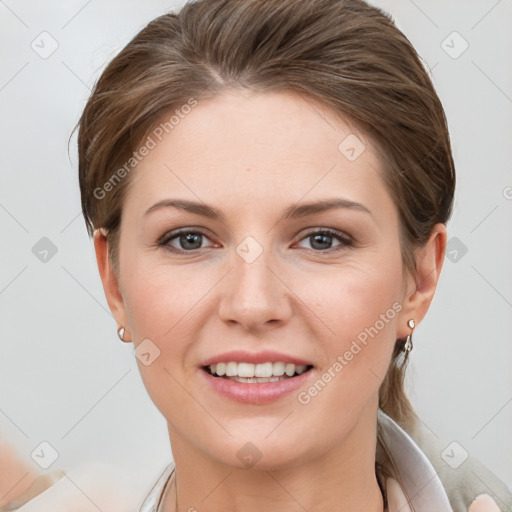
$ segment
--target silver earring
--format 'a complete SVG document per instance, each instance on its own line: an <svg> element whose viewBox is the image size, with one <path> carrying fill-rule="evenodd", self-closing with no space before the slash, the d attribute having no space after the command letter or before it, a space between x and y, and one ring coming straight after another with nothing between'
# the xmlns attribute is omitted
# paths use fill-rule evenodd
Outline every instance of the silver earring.
<svg viewBox="0 0 512 512"><path fill-rule="evenodd" d="M412 335L413 331L415 327L415 321L411 318L408 322L408 326L412 329L411 333L407 336L406 341L404 345L403 350L406 354L407 357L413 348Z"/></svg>
<svg viewBox="0 0 512 512"><path fill-rule="evenodd" d="M124 327L120 327L117 331L118 336L121 341L126 342L128 341L124 340L125 329Z"/></svg>

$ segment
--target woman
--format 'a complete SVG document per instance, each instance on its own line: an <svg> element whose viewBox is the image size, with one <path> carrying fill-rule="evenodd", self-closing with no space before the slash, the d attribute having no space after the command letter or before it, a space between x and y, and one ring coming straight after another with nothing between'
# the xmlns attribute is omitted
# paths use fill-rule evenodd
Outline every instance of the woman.
<svg viewBox="0 0 512 512"><path fill-rule="evenodd" d="M425 456L401 428L421 440L425 436L404 392L403 378L414 329L421 322L433 298L445 254L447 222L451 212L455 180L450 144L443 108L414 49L386 15L361 1L317 0L298 2L278 0L265 1L199 1L154 20L134 38L104 71L84 111L79 128L80 181L83 210L94 244L106 296L123 341L133 342L142 377L151 398L167 420L174 460L141 510L346 510L445 510L487 506L489 510L510 507L510 493L493 478L483 482L475 476L475 460L440 478Z"/></svg>
<svg viewBox="0 0 512 512"><path fill-rule="evenodd" d="M79 124L79 170L83 212L94 244L105 293L122 341L132 342L146 390L166 420L174 459L143 503L141 512L280 510L454 511L511 510L512 496L508 489L470 457L456 469L444 465L405 396L403 382L414 330L424 317L433 298L443 263L455 184L454 166L443 108L413 47L385 14L360 0L201 0L151 22L109 64L94 89Z"/></svg>

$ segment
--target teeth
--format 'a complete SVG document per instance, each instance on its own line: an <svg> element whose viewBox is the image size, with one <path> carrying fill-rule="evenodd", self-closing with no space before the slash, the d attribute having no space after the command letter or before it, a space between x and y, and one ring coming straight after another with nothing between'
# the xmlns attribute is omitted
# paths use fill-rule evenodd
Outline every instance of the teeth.
<svg viewBox="0 0 512 512"><path fill-rule="evenodd" d="M266 363L253 365L253 364L249 365L254 367L254 376L257 377L261 377L268 378L273 376L273 363L269 362ZM242 363L238 365L240 366L244 363Z"/></svg>
<svg viewBox="0 0 512 512"><path fill-rule="evenodd" d="M272 374L275 376L280 376L284 375L285 371L285 363L279 362L275 362L274 364L273 362L273 367Z"/></svg>
<svg viewBox="0 0 512 512"><path fill-rule="evenodd" d="M228 362L226 365L226 371L225 375L228 376L237 376L238 368L238 364L235 362Z"/></svg>
<svg viewBox="0 0 512 512"><path fill-rule="evenodd" d="M295 372L295 365L293 364L286 364L285 369L286 376L287 375L291 377Z"/></svg>
<svg viewBox="0 0 512 512"><path fill-rule="evenodd" d="M305 371L306 365L298 365L281 362L268 362L260 364L229 362L225 362L214 364L209 366L211 373L214 375L230 377L239 377L244 378L243 382L252 382L248 379L254 378L254 382L264 382L268 381L260 379L271 379L274 377L282 377L285 373L289 378L296 374L299 375ZM275 380L267 380L272 383Z"/></svg>
<svg viewBox="0 0 512 512"><path fill-rule="evenodd" d="M275 382L283 379L283 377L276 377L272 376L274 377L264 378L259 378L253 377L255 378L234 377L230 377L230 380L233 380L238 382L247 383L258 383Z"/></svg>

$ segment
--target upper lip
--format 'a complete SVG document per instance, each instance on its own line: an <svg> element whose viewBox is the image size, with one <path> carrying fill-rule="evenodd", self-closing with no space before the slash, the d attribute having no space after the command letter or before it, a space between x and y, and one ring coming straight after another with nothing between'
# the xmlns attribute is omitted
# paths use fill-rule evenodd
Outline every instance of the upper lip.
<svg viewBox="0 0 512 512"><path fill-rule="evenodd" d="M207 366L221 362L244 362L256 364L270 362L281 362L299 365L311 365L311 363L301 358L289 355L272 350L267 350L256 352L250 352L243 350L233 350L209 358L203 361L200 366Z"/></svg>

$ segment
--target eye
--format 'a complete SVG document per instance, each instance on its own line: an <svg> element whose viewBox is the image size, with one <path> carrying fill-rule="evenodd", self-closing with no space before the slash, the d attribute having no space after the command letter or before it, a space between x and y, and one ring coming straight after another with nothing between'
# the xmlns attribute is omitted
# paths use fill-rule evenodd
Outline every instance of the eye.
<svg viewBox="0 0 512 512"><path fill-rule="evenodd" d="M320 230L312 231L307 234L300 240L310 240L311 242L312 249L316 251L327 252L326 250L332 249L333 239L338 240L340 244L334 246L334 250L340 250L348 246L352 246L352 240L347 236L335 230L326 228Z"/></svg>
<svg viewBox="0 0 512 512"><path fill-rule="evenodd" d="M184 229L177 232L172 232L164 235L158 243L159 246L164 246L170 250L176 252L189 252L203 248L203 241L208 238L205 233L198 230ZM175 242L179 247L174 246L171 242Z"/></svg>
<svg viewBox="0 0 512 512"><path fill-rule="evenodd" d="M158 245L175 252L192 252L204 248L203 242L210 239L205 233L200 230L188 228L166 234L159 240ZM335 230L325 228L315 231L311 231L300 239L300 243L304 240L310 240L312 250L319 252L328 252L330 248L336 251L353 245L352 240L347 236ZM332 246L334 240L338 241L338 245Z"/></svg>

